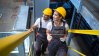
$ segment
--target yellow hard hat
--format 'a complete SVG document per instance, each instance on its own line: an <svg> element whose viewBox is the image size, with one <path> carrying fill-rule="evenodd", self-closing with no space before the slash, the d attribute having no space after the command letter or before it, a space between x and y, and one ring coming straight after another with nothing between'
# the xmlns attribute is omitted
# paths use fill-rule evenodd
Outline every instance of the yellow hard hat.
<svg viewBox="0 0 99 56"><path fill-rule="evenodd" d="M43 12L46 16L47 15L51 16L52 14L52 9L50 8L46 8L46 10L45 8Z"/></svg>
<svg viewBox="0 0 99 56"><path fill-rule="evenodd" d="M59 7L54 10L58 12L63 16L64 19L66 15L66 11L63 7Z"/></svg>

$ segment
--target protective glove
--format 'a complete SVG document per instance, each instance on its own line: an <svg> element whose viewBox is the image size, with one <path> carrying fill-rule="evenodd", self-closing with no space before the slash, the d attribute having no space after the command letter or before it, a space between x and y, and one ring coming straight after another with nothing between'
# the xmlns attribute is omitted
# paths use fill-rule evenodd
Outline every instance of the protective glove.
<svg viewBox="0 0 99 56"><path fill-rule="evenodd" d="M67 39L65 38L60 38L60 41L63 42Z"/></svg>
<svg viewBox="0 0 99 56"><path fill-rule="evenodd" d="M47 38L48 42L50 42L52 38L52 36L48 35L47 34Z"/></svg>

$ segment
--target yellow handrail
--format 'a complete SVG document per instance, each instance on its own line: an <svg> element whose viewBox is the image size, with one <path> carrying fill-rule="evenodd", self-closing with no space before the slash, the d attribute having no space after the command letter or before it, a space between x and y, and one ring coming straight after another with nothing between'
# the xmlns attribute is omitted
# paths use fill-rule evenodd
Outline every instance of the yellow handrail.
<svg viewBox="0 0 99 56"><path fill-rule="evenodd" d="M78 54L82 56L86 56L86 55L75 49L69 46L67 47L72 50Z"/></svg>
<svg viewBox="0 0 99 56"><path fill-rule="evenodd" d="M7 56L9 53L11 51L21 43L22 43L22 42L26 37L27 36L32 32L29 31L27 31L22 33L16 34L2 38L0 38L0 56ZM84 34L95 35L99 35L99 30L81 30L69 29L68 32L75 33Z"/></svg>
<svg viewBox="0 0 99 56"><path fill-rule="evenodd" d="M99 35L99 30L79 30L73 29L69 29L68 32L73 33L83 34L94 35Z"/></svg>
<svg viewBox="0 0 99 56"><path fill-rule="evenodd" d="M9 52L10 52L21 43L22 43L22 41L32 32L29 31L28 31L21 33L12 35L10 36L5 37L1 38L0 39L0 56L8 56Z"/></svg>

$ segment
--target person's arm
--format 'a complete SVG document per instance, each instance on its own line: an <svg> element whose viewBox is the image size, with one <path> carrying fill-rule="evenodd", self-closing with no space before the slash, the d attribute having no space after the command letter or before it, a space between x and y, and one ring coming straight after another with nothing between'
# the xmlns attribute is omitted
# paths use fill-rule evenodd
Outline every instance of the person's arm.
<svg viewBox="0 0 99 56"><path fill-rule="evenodd" d="M34 31L38 26L40 22L40 18L38 18L34 24L33 24L29 30L30 31Z"/></svg>
<svg viewBox="0 0 99 56"><path fill-rule="evenodd" d="M51 32L52 25L51 27L51 23L50 21L47 25L47 31L46 29L47 38L48 42L50 42L52 38L50 31Z"/></svg>
<svg viewBox="0 0 99 56"><path fill-rule="evenodd" d="M33 32L37 27L37 25L35 24L33 24L28 31L31 32Z"/></svg>
<svg viewBox="0 0 99 56"><path fill-rule="evenodd" d="M37 28L37 25L32 25L30 29L33 31Z"/></svg>
<svg viewBox="0 0 99 56"><path fill-rule="evenodd" d="M64 37L60 38L60 41L64 42L66 40L68 33L68 31L69 27L67 23L65 25L65 32Z"/></svg>

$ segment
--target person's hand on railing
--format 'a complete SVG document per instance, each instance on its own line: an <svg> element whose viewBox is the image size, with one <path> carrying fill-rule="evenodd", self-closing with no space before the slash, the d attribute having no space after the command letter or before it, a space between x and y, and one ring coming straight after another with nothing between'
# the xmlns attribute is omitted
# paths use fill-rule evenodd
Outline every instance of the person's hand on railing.
<svg viewBox="0 0 99 56"><path fill-rule="evenodd" d="M37 25L32 25L28 31L31 32L33 32L37 27Z"/></svg>
<svg viewBox="0 0 99 56"><path fill-rule="evenodd" d="M32 28L28 29L28 32L33 32L35 30L31 27Z"/></svg>

